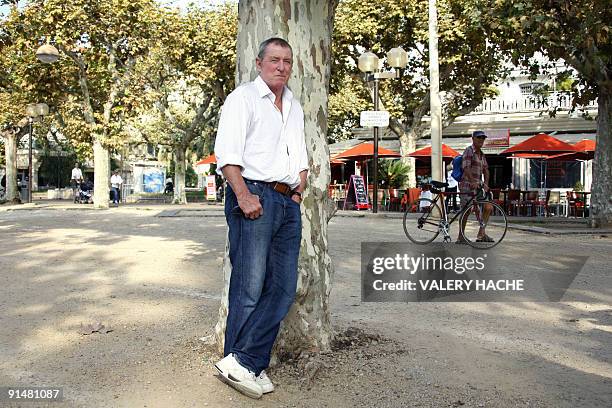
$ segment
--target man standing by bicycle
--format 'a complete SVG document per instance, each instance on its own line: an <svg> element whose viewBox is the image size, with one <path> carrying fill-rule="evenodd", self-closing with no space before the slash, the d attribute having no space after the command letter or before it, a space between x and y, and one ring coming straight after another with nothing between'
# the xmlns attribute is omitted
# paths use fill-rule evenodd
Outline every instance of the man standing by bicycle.
<svg viewBox="0 0 612 408"><path fill-rule="evenodd" d="M477 190L482 187L486 193L489 191L488 183L489 177L488 165L482 147L487 137L484 131L478 130L473 132L472 137L472 145L468 146L463 153L462 158L462 163L463 175L459 184L459 190L461 194L461 207L465 206L471 198L471 195L465 193L477 193ZM486 234L485 227L488 222L492 209L491 205L485 204L483 210L483 218L484 224L480 227L476 238L476 242L494 242L494 240ZM456 244L466 244L460 232ZM467 218L466 216L460 229L464 230Z"/></svg>

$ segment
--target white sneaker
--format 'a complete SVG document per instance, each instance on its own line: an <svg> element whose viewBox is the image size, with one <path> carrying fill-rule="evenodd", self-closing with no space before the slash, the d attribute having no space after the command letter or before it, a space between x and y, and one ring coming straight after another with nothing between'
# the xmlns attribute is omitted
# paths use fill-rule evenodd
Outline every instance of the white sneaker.
<svg viewBox="0 0 612 408"><path fill-rule="evenodd" d="M265 371L262 371L258 377L257 375L256 380L255 378L256 383L260 385L264 394L269 393L274 391L274 386L271 380L268 376Z"/></svg>
<svg viewBox="0 0 612 408"><path fill-rule="evenodd" d="M230 354L215 364L215 367L218 371L221 377L226 383L242 393L252 398L257 399L261 398L263 391L261 386L257 383L255 374L240 364L231 352Z"/></svg>

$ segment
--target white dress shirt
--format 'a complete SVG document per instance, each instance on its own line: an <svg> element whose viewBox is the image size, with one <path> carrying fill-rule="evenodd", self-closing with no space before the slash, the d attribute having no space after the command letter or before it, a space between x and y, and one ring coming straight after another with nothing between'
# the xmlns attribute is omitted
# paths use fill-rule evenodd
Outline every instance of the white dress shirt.
<svg viewBox="0 0 612 408"><path fill-rule="evenodd" d="M296 188L300 183L299 172L308 169L308 160L304 132L304 116L302 108L289 89L285 86L282 97L282 113L274 104L275 96L262 79L258 76L254 81L242 85L229 94L222 108L215 145L215 153L217 161L217 173L222 175L221 169L226 165L236 165L241 167L242 176L247 179L270 182L276 181L288 184L292 188Z"/></svg>
<svg viewBox="0 0 612 408"><path fill-rule="evenodd" d="M111 187L115 188L119 188L123 181L120 175L112 175L110 179Z"/></svg>
<svg viewBox="0 0 612 408"><path fill-rule="evenodd" d="M81 169L79 168L73 168L71 174L71 180L81 180L83 179Z"/></svg>

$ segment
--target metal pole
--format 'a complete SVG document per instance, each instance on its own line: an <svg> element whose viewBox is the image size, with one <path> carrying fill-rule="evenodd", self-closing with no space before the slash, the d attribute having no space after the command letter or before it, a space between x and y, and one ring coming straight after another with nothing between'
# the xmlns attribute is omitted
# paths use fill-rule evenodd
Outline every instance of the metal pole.
<svg viewBox="0 0 612 408"><path fill-rule="evenodd" d="M29 119L30 130L29 128L29 143L28 164L28 203L32 203L32 143L33 123L33 119L31 116Z"/></svg>
<svg viewBox="0 0 612 408"><path fill-rule="evenodd" d="M374 175L373 176L373 213L377 213L378 205L378 145L379 129L376 125L374 128L374 135L373 168ZM379 110L379 79L375 78L374 81L374 110L377 111Z"/></svg>
<svg viewBox="0 0 612 408"><path fill-rule="evenodd" d="M438 181L444 181L443 173L442 148L442 110L439 89L439 74L437 20L436 0L429 0L429 46L430 64L429 68L430 74L430 102L431 136L432 150L431 157L432 179Z"/></svg>

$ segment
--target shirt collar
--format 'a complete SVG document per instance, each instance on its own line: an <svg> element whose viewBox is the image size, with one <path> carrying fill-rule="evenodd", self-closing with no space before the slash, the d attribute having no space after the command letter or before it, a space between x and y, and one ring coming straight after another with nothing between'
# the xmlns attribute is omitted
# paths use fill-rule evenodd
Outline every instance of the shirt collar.
<svg viewBox="0 0 612 408"><path fill-rule="evenodd" d="M262 98L273 94L273 93L268 86L260 76L257 77L254 82L258 91L260 97ZM284 86L282 97L284 101L288 99L292 99L293 95L290 89L286 86Z"/></svg>

